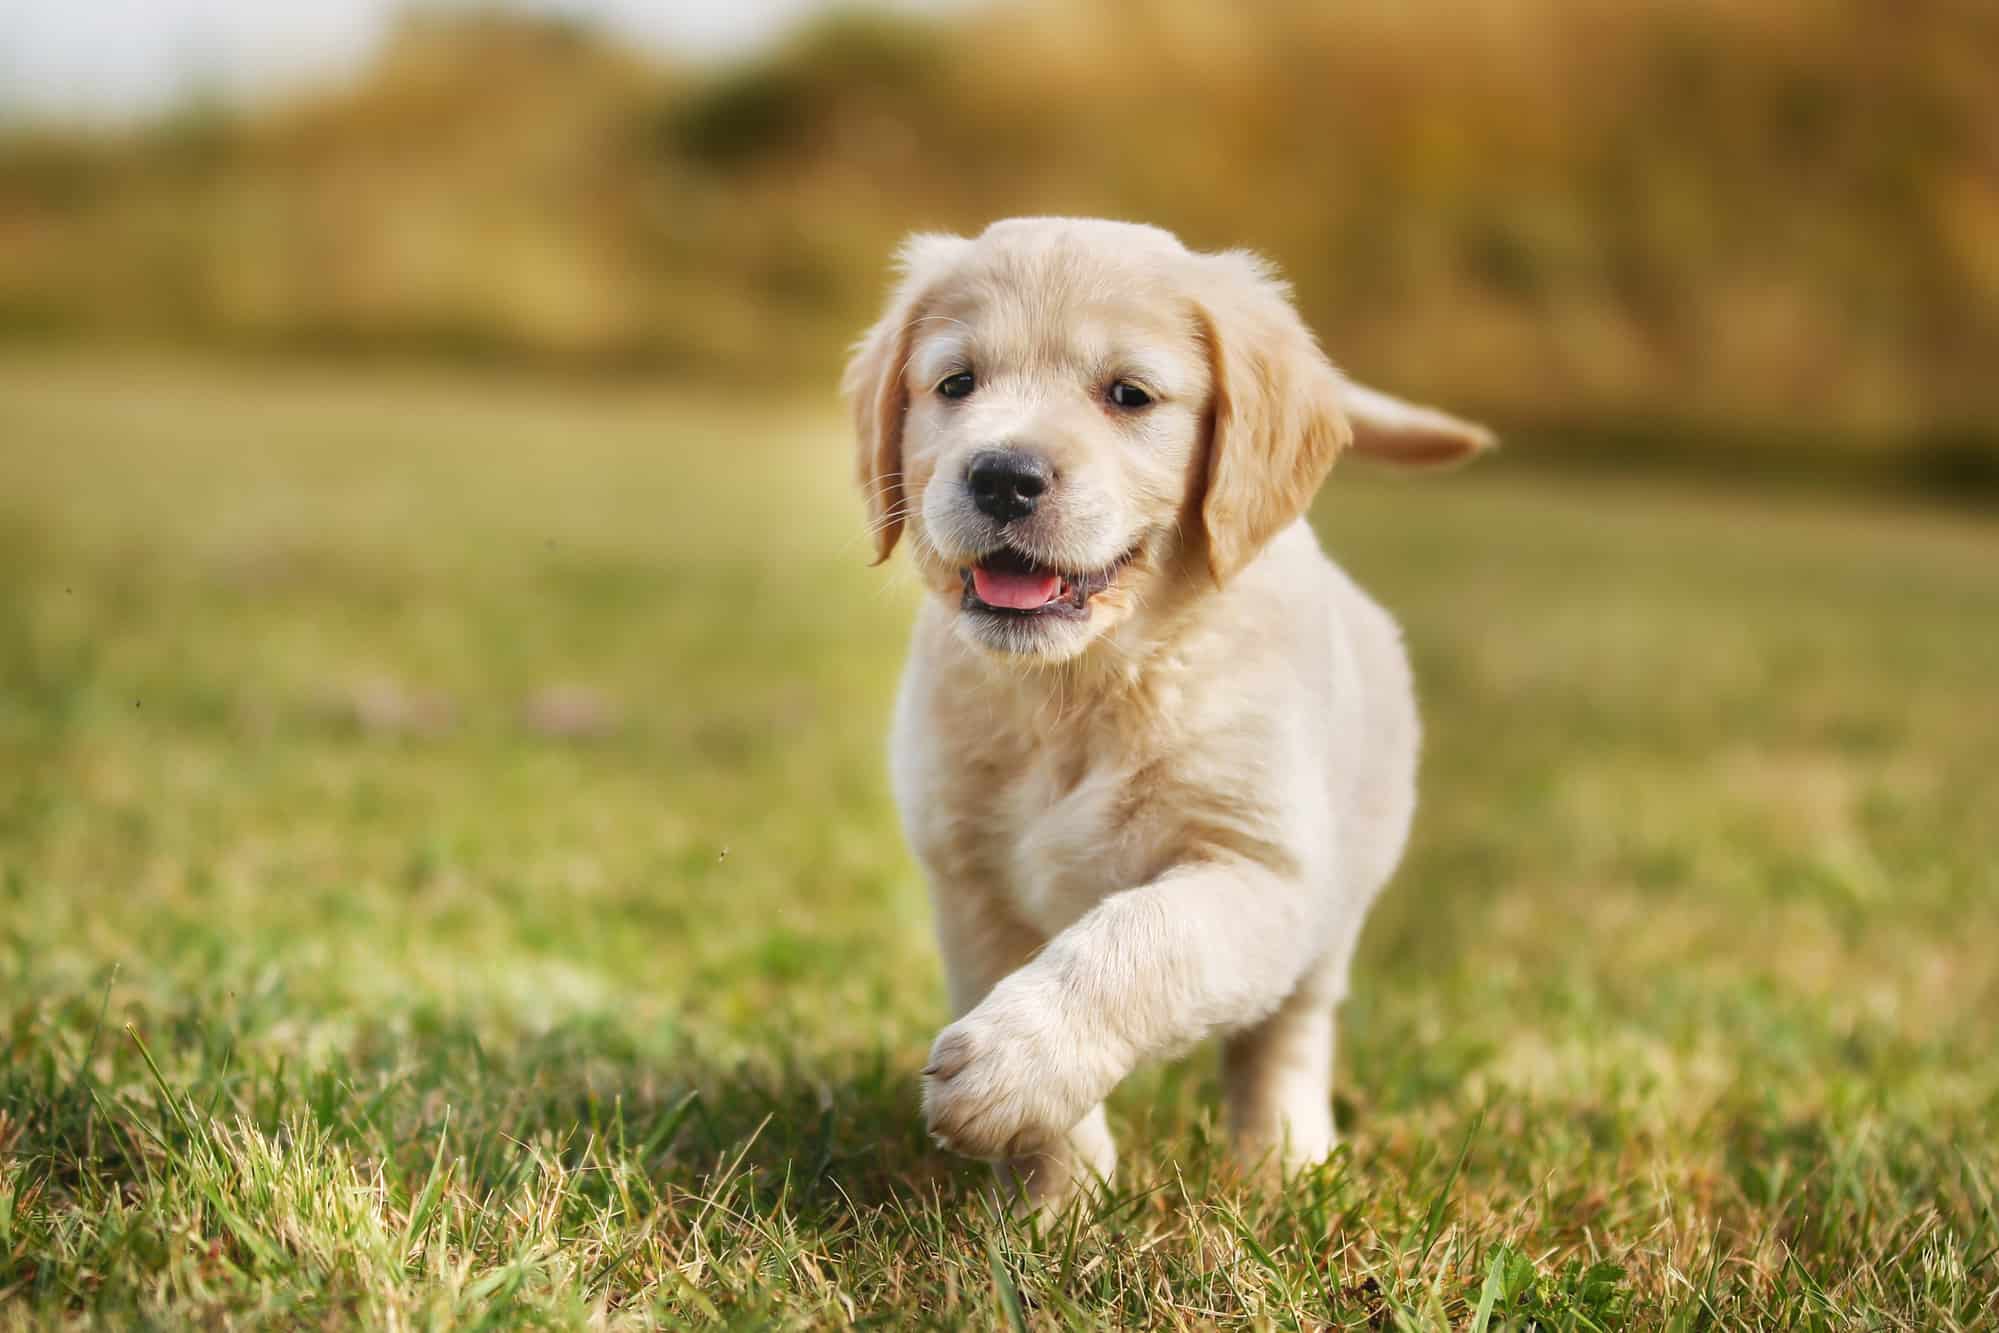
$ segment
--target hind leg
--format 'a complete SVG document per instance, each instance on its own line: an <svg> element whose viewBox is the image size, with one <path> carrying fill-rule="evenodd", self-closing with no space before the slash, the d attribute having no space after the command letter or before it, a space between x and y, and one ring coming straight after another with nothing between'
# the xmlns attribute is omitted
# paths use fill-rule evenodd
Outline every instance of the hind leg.
<svg viewBox="0 0 1999 1333"><path fill-rule="evenodd" d="M1232 1150L1246 1169L1288 1175L1328 1157L1337 1142L1331 1107L1336 1007L1344 989L1346 962L1343 954L1322 959L1275 1012L1258 1024L1224 1040L1222 1070Z"/></svg>

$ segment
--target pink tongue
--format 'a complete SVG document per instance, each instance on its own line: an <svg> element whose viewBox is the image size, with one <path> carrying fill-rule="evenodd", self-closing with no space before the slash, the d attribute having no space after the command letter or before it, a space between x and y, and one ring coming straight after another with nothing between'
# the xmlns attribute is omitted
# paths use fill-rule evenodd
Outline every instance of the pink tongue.
<svg viewBox="0 0 1999 1333"><path fill-rule="evenodd" d="M972 573L974 592L980 600L991 606L1017 610L1033 610L1053 600L1059 591L1060 580L1058 575L1004 572L973 566Z"/></svg>

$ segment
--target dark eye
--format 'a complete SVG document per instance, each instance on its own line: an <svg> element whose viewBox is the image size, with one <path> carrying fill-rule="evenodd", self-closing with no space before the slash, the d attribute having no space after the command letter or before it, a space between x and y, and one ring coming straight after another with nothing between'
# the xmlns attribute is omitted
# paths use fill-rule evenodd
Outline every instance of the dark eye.
<svg viewBox="0 0 1999 1333"><path fill-rule="evenodd" d="M1111 385L1108 396L1111 403L1121 408L1130 409L1138 409L1150 405L1153 400L1149 394L1138 386L1128 381L1120 380Z"/></svg>
<svg viewBox="0 0 1999 1333"><path fill-rule="evenodd" d="M975 386L975 378L971 372L958 372L943 378L936 387L939 394L948 399L961 399L971 395Z"/></svg>

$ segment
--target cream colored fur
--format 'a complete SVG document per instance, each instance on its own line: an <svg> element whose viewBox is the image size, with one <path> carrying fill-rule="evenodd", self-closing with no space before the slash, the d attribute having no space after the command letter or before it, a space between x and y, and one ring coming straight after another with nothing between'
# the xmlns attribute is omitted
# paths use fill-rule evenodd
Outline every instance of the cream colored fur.
<svg viewBox="0 0 1999 1333"><path fill-rule="evenodd" d="M1244 253L1198 254L1156 228L1090 220L1023 219L996 224L976 239L920 235L904 247L902 284L849 366L863 484L881 560L905 538L927 588L893 724L892 777L908 837L931 885L955 1020L937 1037L925 1075L924 1112L939 1143L994 1162L1027 1205L1053 1205L1116 1165L1102 1100L1135 1067L1220 1035L1232 1142L1248 1166L1290 1170L1322 1158L1335 1144L1330 1102L1335 1016L1366 911L1400 859L1414 807L1419 723L1397 626L1325 556L1302 516L1336 455L1347 447L1412 462L1451 462L1491 443L1483 429L1348 383L1324 358L1267 266ZM964 571L1004 541L1059 571L1118 570L1084 617L997 617L964 608ZM1003 526L977 510L965 482L971 456L998 445L1035 452L1053 467L1053 482L1031 516ZM1128 411L1107 396L1120 379L1145 390L1151 405ZM937 386L960 371L974 375L975 391L953 400Z"/></svg>

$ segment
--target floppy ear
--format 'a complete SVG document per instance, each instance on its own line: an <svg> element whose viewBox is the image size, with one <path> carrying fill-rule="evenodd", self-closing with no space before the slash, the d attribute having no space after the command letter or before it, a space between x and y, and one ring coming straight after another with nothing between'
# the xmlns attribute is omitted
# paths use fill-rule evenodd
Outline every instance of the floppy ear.
<svg viewBox="0 0 1999 1333"><path fill-rule="evenodd" d="M902 276L882 316L856 345L843 376L842 389L851 402L857 439L858 475L875 544L875 565L887 560L895 548L903 527L906 499L903 483L902 437L909 401L906 373L914 326L920 319L924 302L938 274L968 243L962 237L922 233L906 239L896 258Z"/></svg>
<svg viewBox="0 0 1999 1333"><path fill-rule="evenodd" d="M1196 309L1212 365L1213 410L1200 515L1211 573L1218 585L1235 574L1274 536L1305 512L1337 454L1348 444L1352 433L1342 409L1343 382L1291 305L1288 288L1263 261L1244 251L1200 257L1208 276Z"/></svg>
<svg viewBox="0 0 1999 1333"><path fill-rule="evenodd" d="M1348 381L1342 401L1353 432L1353 449L1360 455L1379 458L1399 465L1420 467L1457 465L1497 445L1492 431L1429 407L1416 405Z"/></svg>

